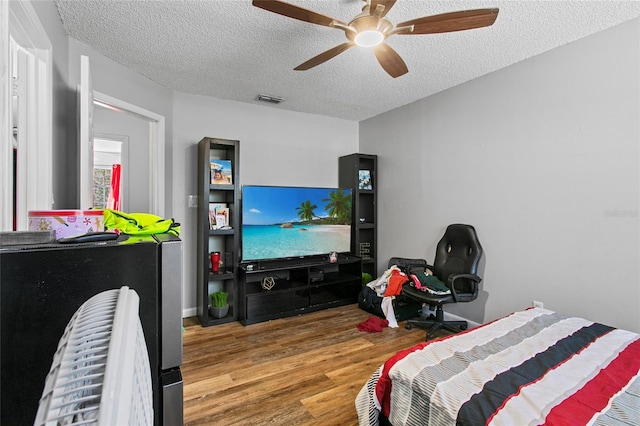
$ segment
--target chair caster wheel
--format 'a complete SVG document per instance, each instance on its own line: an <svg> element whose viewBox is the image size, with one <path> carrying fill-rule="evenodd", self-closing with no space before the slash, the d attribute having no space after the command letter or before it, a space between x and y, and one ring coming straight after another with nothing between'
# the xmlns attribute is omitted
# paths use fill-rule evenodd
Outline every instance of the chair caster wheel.
<svg viewBox="0 0 640 426"><path fill-rule="evenodd" d="M408 323L405 325L405 329L407 330L411 330L412 326L410 323Z"/></svg>

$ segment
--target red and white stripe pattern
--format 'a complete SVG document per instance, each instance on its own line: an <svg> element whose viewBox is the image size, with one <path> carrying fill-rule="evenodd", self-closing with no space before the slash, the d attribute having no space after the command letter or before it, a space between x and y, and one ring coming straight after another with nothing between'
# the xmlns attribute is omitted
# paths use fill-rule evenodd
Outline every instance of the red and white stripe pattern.
<svg viewBox="0 0 640 426"><path fill-rule="evenodd" d="M365 414L365 410L379 409L394 425L532 425L629 424L640 424L640 335L577 318L566 317L546 309L529 309L508 316L470 331L439 340L423 343L401 352L387 361L362 390L356 403L362 424L376 424L371 411Z"/></svg>

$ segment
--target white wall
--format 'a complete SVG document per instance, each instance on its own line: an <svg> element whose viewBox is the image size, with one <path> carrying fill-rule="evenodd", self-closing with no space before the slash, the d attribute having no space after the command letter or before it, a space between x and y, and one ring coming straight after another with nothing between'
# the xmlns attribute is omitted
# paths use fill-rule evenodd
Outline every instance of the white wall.
<svg viewBox="0 0 640 426"><path fill-rule="evenodd" d="M640 332L640 149L640 88L639 84L640 20L636 19L364 122L360 126L360 152L379 154L379 223L379 270L390 256L425 257L432 262L436 243L448 224L458 222L474 224L486 253L486 268L479 300L444 310L482 323L530 305L533 299L543 301L547 308Z"/></svg>
<svg viewBox="0 0 640 426"><path fill-rule="evenodd" d="M184 242L184 270L183 303L185 316L193 316L196 312L196 231L197 209L187 207L188 195L197 193L197 143L204 137L240 140L240 184L282 185L332 187L338 186L338 157L358 151L358 123L316 115L281 110L276 107L248 104L180 93L175 93L173 103L173 167L175 171L173 183L173 209L176 220L181 223L181 237Z"/></svg>

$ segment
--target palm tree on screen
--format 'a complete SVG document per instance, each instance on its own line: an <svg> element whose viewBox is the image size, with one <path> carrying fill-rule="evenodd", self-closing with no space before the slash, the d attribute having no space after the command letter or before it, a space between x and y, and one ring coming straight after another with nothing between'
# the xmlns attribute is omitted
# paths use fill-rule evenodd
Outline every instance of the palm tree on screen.
<svg viewBox="0 0 640 426"><path fill-rule="evenodd" d="M298 211L297 215L300 217L301 221L311 221L315 216L314 211L317 207L317 205L313 204L308 200L305 200L300 206L296 207Z"/></svg>
<svg viewBox="0 0 640 426"><path fill-rule="evenodd" d="M327 202L324 209L329 213L329 216L336 219L338 223L345 224L349 224L351 221L351 193L346 193L341 189L329 193L329 197L322 200L323 202Z"/></svg>

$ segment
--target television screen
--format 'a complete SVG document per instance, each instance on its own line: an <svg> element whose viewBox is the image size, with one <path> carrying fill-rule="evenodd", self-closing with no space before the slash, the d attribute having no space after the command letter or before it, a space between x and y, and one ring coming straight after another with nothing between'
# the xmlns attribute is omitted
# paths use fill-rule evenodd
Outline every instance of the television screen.
<svg viewBox="0 0 640 426"><path fill-rule="evenodd" d="M351 189L295 187L256 186L243 186L242 193L242 261L249 261L280 258L295 258L329 253L334 251L340 253L350 251L351 228L352 194Z"/></svg>

